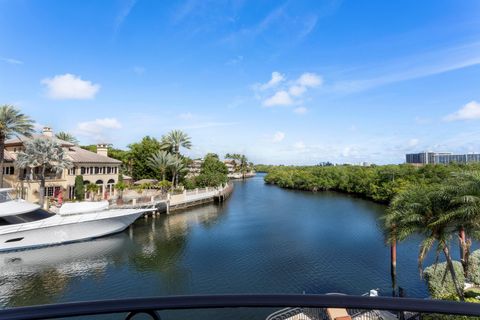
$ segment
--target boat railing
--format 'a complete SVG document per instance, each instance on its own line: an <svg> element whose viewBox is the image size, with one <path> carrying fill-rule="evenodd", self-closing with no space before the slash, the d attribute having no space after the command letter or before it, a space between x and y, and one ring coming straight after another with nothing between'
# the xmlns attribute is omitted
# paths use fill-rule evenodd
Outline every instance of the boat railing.
<svg viewBox="0 0 480 320"><path fill-rule="evenodd" d="M23 320L68 318L84 316L83 320L95 315L115 315L115 319L132 319L138 315L144 315L143 319L151 319L160 320L160 313L167 312L169 318L176 312L191 310L190 317L197 318L195 314L199 314L200 310L209 309L219 313L231 309L234 315L227 317L230 319L240 315L242 310L249 309L254 309L258 316L272 308L287 308L275 313L267 318L268 313L263 316L269 320L284 319L304 320L325 319L325 308L341 308L349 310L355 310L376 311L364 314L366 318L360 318L352 317L352 319L384 319L381 312L391 311L391 314L409 312L415 315L415 318L405 317L405 319L421 319L421 315L429 315L431 319L438 318L438 314L449 315L480 316L480 304L449 301L405 298L322 295L284 295L221 295L156 297L62 303L46 305L10 308L0 310L0 319ZM184 320L185 315L177 317Z"/></svg>

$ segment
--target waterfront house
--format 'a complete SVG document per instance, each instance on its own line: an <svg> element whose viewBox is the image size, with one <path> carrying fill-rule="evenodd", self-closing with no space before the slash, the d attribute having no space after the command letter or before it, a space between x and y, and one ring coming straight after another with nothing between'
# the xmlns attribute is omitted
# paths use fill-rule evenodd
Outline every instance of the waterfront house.
<svg viewBox="0 0 480 320"><path fill-rule="evenodd" d="M108 157L108 144L98 144L96 153L83 149L72 143L59 139L55 137L51 128L44 127L41 134L34 135L33 138L53 139L63 147L66 152L68 159L72 161L73 167L58 174L51 172L46 175L46 197L52 197L62 191L65 199L73 199L75 192L75 177L82 174L85 185L91 183L97 184L99 188L98 194L104 197L109 197L115 194L114 186L118 181L118 179L121 161ZM3 167L4 177L4 186L14 188L19 196L31 202L35 202L39 200L39 187L40 183L38 173L35 169L21 169L15 166L15 161L18 153L24 149L24 142L31 138L22 137L8 140L5 143L5 162Z"/></svg>

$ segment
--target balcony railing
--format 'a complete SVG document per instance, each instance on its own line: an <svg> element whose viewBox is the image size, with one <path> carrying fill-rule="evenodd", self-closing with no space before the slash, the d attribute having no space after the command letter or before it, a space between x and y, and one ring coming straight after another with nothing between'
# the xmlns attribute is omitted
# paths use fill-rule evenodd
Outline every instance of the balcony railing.
<svg viewBox="0 0 480 320"><path fill-rule="evenodd" d="M350 310L363 310L367 312L373 310L372 317L361 319L374 319L374 315L385 311L404 319L409 319L413 313L415 319L422 319L423 315L439 314L473 316L480 316L480 304L434 300L403 298L355 296L341 295L209 295L205 296L175 296L79 302L23 307L0 310L0 319L22 320L49 319L112 314L123 315L123 319L131 319L137 315L141 314L155 320L160 319L161 312L168 312L176 310L193 310L212 309L219 312L224 309L229 308L236 310L240 308L294 308L289 315L295 316L301 310L307 310L306 317L292 317L292 319L322 319L325 308L342 308ZM272 319L281 314L284 310L267 317ZM404 316L407 311L409 316ZM308 314L308 310L314 310Z"/></svg>
<svg viewBox="0 0 480 320"><path fill-rule="evenodd" d="M38 174L23 174L19 176L20 181L21 180L28 181L39 181L40 179L40 175ZM45 180L57 180L62 179L62 174L46 174L45 176Z"/></svg>

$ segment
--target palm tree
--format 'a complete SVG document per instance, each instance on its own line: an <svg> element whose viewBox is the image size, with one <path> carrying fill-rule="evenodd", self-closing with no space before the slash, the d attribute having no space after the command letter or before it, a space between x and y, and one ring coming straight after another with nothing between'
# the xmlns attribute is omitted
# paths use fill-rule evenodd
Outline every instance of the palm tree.
<svg viewBox="0 0 480 320"><path fill-rule="evenodd" d="M162 136L161 141L161 149L166 150L178 156L180 153L180 147L183 147L189 150L192 146L191 139L187 134L180 130L172 130L166 135Z"/></svg>
<svg viewBox="0 0 480 320"><path fill-rule="evenodd" d="M449 193L454 195L450 199L453 208L449 214L443 217L443 221L451 223L457 227L460 252L460 258L464 271L466 277L468 277L468 273L470 249L472 242L466 237L466 233L474 236L478 236L478 230L480 230L480 174L476 172L467 172L455 175L455 179L451 181L448 187Z"/></svg>
<svg viewBox="0 0 480 320"><path fill-rule="evenodd" d="M163 150L161 150L148 159L148 163L152 169L158 170L160 173L162 177L163 182L166 178L166 173L174 161L175 160L174 156Z"/></svg>
<svg viewBox="0 0 480 320"><path fill-rule="evenodd" d="M231 154L227 153L225 156L226 159L230 159L238 161L239 162L238 166L236 163L235 168L235 170L242 173L242 178L245 179L247 173L250 171L248 159L245 155L241 154Z"/></svg>
<svg viewBox="0 0 480 320"><path fill-rule="evenodd" d="M33 126L33 121L27 116L22 113L18 109L11 105L2 105L0 108L0 168L3 168L4 161L4 157L5 141L15 135L22 135L28 137L30 137L34 131ZM0 169L0 188L3 187L3 169Z"/></svg>
<svg viewBox="0 0 480 320"><path fill-rule="evenodd" d="M43 208L45 197L45 180L47 171L53 172L57 174L61 173L64 169L70 168L72 165L71 161L66 158L66 154L60 144L51 139L37 138L25 142L25 150L18 153L16 163L19 168L28 168L31 170L38 168L40 184L40 204Z"/></svg>
<svg viewBox="0 0 480 320"><path fill-rule="evenodd" d="M170 165L170 167L172 174L172 183L173 187L177 187L178 185L179 179L179 175L184 172L188 171L188 169L183 160L184 159L182 159L178 157L174 157Z"/></svg>
<svg viewBox="0 0 480 320"><path fill-rule="evenodd" d="M90 197L91 200L95 200L95 195L99 190L99 185L92 183L88 183L86 187L86 191L89 193Z"/></svg>
<svg viewBox="0 0 480 320"><path fill-rule="evenodd" d="M63 131L56 133L55 136L56 138L62 140L69 142L73 144L78 145L79 143L78 139L71 134Z"/></svg>
<svg viewBox="0 0 480 320"><path fill-rule="evenodd" d="M424 237L419 249L418 264L421 276L423 262L428 252L431 250L435 243L437 244L437 259L440 252L444 252L443 253L447 262L447 266L456 290L458 296L463 302L464 298L463 293L458 283L449 248L449 244L452 233L455 231L455 226L444 218L452 211L451 197L446 196L447 190L440 186L431 186L427 187L419 186L415 186L408 190L399 194L392 200L391 204L384 217L385 226L388 233L387 236L389 243L393 245L397 241L402 241L415 234L419 234Z"/></svg>

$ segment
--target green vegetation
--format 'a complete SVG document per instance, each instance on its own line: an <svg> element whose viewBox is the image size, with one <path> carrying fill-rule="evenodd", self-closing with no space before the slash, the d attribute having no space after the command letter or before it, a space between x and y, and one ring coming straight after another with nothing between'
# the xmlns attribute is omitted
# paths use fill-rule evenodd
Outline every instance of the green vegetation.
<svg viewBox="0 0 480 320"><path fill-rule="evenodd" d="M28 137L30 137L34 131L33 126L34 121L27 116L23 114L20 110L11 105L2 105L0 108L0 167L3 168L4 160L5 144L5 140L9 139L16 135L22 135ZM0 170L0 188L3 187L3 170Z"/></svg>
<svg viewBox="0 0 480 320"><path fill-rule="evenodd" d="M222 184L225 184L228 180L228 170L226 166L223 162L219 160L217 155L210 154L206 156L202 165L200 173L197 177L193 178L193 181L188 182L190 188L192 183L194 187L216 187Z"/></svg>
<svg viewBox="0 0 480 320"><path fill-rule="evenodd" d="M180 147L183 147L187 149L190 149L192 145L190 137L187 134L180 130L172 130L167 134L163 136L161 140L161 149L166 150L170 153L177 155L180 155Z"/></svg>
<svg viewBox="0 0 480 320"><path fill-rule="evenodd" d="M56 138L62 140L69 142L73 144L78 145L79 142L77 138L71 134L66 132L61 131L56 134L55 135Z"/></svg>
<svg viewBox="0 0 480 320"><path fill-rule="evenodd" d="M257 170L267 171L265 182L287 188L314 191L332 190L354 194L379 202L388 203L395 195L413 185L420 185L424 186L441 183L452 176L456 172L480 170L480 165L429 165L419 168L409 165L392 165L365 167L343 165L345 166L315 166L303 167L281 166L256 166Z"/></svg>
<svg viewBox="0 0 480 320"><path fill-rule="evenodd" d="M43 207L45 198L45 181L47 173L55 174L56 175L60 173L65 169L70 168L72 165L71 161L66 158L66 155L61 145L50 139L35 138L25 142L24 144L25 150L18 153L16 163L19 168L27 168L31 170L35 170L37 172L40 183L40 200L39 204Z"/></svg>
<svg viewBox="0 0 480 320"><path fill-rule="evenodd" d="M84 184L83 176L81 175L77 175L75 178L75 198L77 201L81 201L84 200L85 189Z"/></svg>
<svg viewBox="0 0 480 320"><path fill-rule="evenodd" d="M86 185L86 190L89 194L90 199L94 200L95 199L95 195L97 194L99 190L99 186L93 183L90 183Z"/></svg>
<svg viewBox="0 0 480 320"><path fill-rule="evenodd" d="M471 240L468 236L478 240L480 233L480 173L476 171L456 172L443 182L437 184L412 186L394 197L384 217L389 242L393 244L396 240L401 241L414 234L420 234L423 238L420 248L419 261L420 267L426 253L435 246L437 257L442 251L447 262L448 272L454 284L458 282L455 287L456 295L460 300L464 300L461 276L471 282L478 283L478 259L479 253L474 253L470 260L470 252ZM454 265L450 252L450 241L454 237L459 239L461 273ZM432 287L438 287L437 280ZM446 282L444 274L442 284ZM438 294L432 291L432 295Z"/></svg>
<svg viewBox="0 0 480 320"><path fill-rule="evenodd" d="M238 172L242 174L242 178L245 179L247 174L253 170L254 170L254 166L253 163L249 162L247 157L245 155L241 154L231 154L227 153L224 158L227 159L235 160L235 166L234 168L235 172Z"/></svg>
<svg viewBox="0 0 480 320"><path fill-rule="evenodd" d="M134 180L147 179L153 178L157 176L157 170L153 168L149 165L149 159L161 149L161 144L157 139L147 136L139 142L133 143L128 146L130 155L132 172L131 170L130 174Z"/></svg>
<svg viewBox="0 0 480 320"><path fill-rule="evenodd" d="M423 274L427 282L429 292L432 298L441 299L445 299L452 296L456 296L456 291L455 286L452 280L448 275L447 263L444 262L430 266L426 268ZM463 286L465 279L463 275L463 269L461 263L457 261L454 261L453 264L455 272L458 276L457 283L458 286Z"/></svg>

